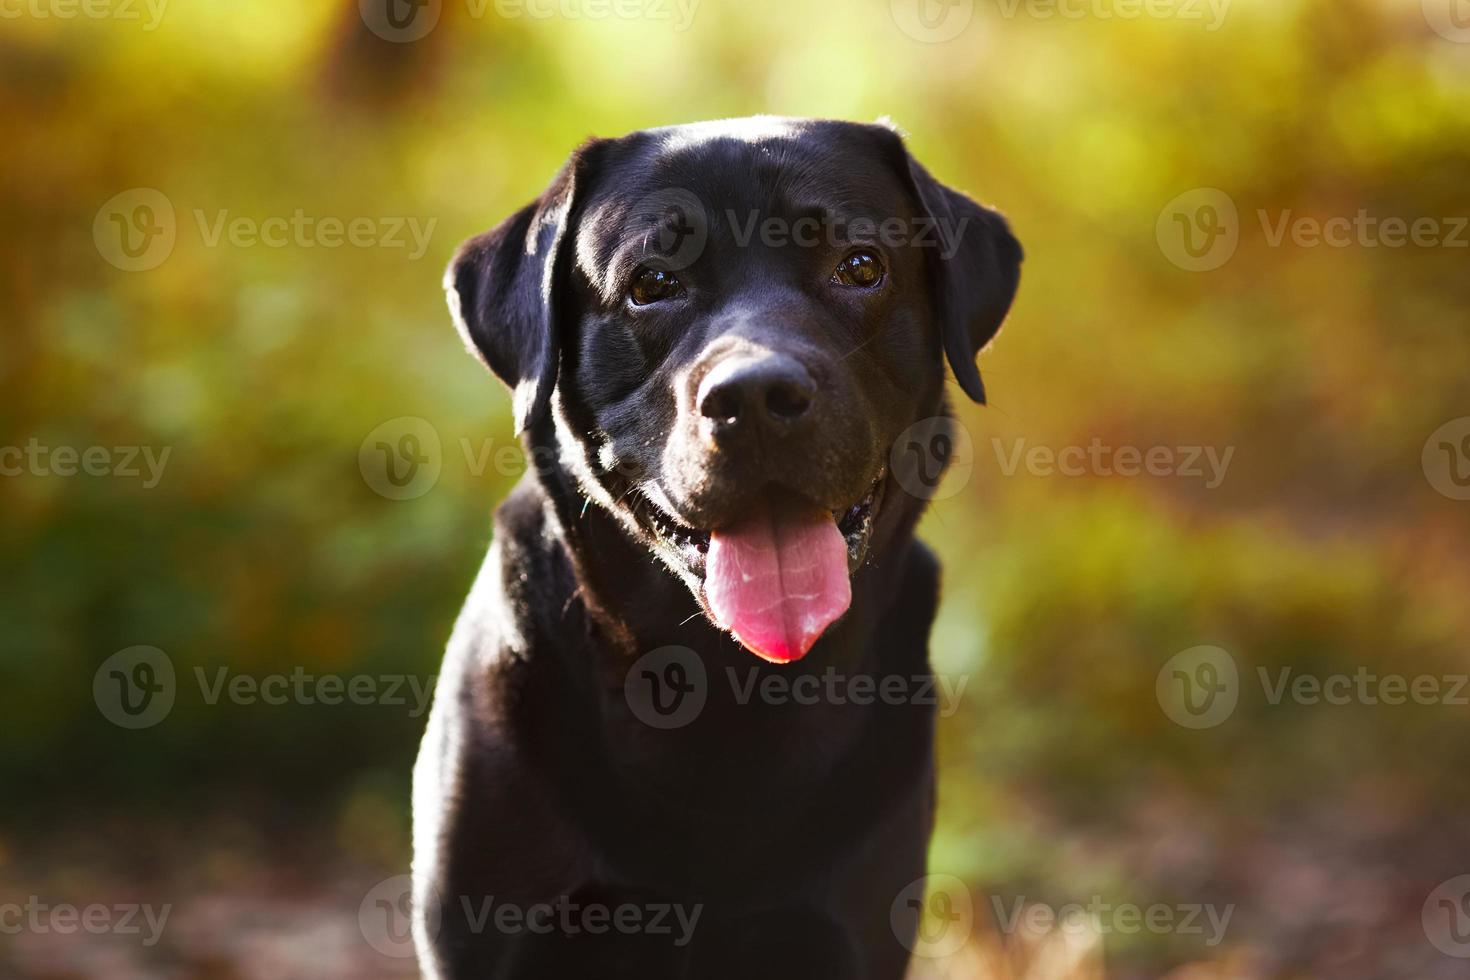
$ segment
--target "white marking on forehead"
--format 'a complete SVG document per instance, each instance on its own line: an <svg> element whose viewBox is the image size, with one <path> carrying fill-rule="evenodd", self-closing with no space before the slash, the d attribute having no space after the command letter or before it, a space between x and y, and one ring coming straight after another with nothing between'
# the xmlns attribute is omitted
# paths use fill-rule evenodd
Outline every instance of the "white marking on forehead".
<svg viewBox="0 0 1470 980"><path fill-rule="evenodd" d="M751 143L771 139L790 138L799 134L806 120L772 116L747 117L708 121L669 127L654 131L659 137L663 148L675 150L691 148L720 139L735 139Z"/></svg>

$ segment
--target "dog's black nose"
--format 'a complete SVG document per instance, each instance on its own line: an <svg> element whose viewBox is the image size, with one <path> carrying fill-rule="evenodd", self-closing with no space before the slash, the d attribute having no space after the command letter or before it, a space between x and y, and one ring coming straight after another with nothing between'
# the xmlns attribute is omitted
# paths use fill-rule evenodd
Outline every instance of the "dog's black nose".
<svg viewBox="0 0 1470 980"><path fill-rule="evenodd" d="M816 385L806 368L792 357L780 354L763 354L756 356L737 356L724 359L707 372L699 387L696 400L701 415L708 420L717 435L760 429L785 430L808 416L816 396Z"/></svg>

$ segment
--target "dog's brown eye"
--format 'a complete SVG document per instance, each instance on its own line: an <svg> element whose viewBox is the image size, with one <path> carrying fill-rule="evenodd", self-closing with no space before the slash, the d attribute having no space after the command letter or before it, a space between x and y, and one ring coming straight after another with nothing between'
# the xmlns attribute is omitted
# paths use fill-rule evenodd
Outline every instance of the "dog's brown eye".
<svg viewBox="0 0 1470 980"><path fill-rule="evenodd" d="M634 305L647 305L677 295L682 287L677 277L670 272L651 269L644 267L635 272L629 293Z"/></svg>
<svg viewBox="0 0 1470 980"><path fill-rule="evenodd" d="M882 262L876 254L870 251L863 250L853 252L844 258L835 271L832 277L833 282L841 285L868 288L875 286L882 280L884 272Z"/></svg>

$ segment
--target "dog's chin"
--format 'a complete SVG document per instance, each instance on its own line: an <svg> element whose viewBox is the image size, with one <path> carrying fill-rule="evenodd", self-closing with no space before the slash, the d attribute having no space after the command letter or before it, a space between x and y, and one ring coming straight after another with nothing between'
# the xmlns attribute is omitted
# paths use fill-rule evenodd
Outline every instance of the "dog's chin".
<svg viewBox="0 0 1470 980"><path fill-rule="evenodd" d="M880 471L859 499L829 512L798 492L777 484L768 484L726 510L732 516L706 528L682 516L657 485L631 490L621 500L660 558L688 584L713 624L735 636L747 649L766 660L782 663L800 659L850 604L850 578L866 560L877 519L883 504L886 472Z"/></svg>

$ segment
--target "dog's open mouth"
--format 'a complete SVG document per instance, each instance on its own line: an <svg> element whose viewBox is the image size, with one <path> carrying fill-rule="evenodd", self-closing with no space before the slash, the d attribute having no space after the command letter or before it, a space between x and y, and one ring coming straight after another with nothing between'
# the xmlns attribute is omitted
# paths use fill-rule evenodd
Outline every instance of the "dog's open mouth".
<svg viewBox="0 0 1470 980"><path fill-rule="evenodd" d="M788 662L803 657L828 626L844 613L851 601L850 576L864 561L882 496L885 474L880 474L859 501L844 509L829 512L794 493L771 487L764 491L737 520L706 531L684 525L645 497L638 508L661 542L676 553L703 581L705 599L716 623L736 636L750 651L773 662Z"/></svg>
<svg viewBox="0 0 1470 980"><path fill-rule="evenodd" d="M861 566L866 554L876 512L881 501L885 471L871 485L863 498L845 510L833 510L831 515L846 543L850 573ZM678 552L707 556L711 540L711 531L697 529L681 523L638 491L634 490L629 495L639 497L637 510L656 534L658 538ZM690 562L702 574L704 561Z"/></svg>

